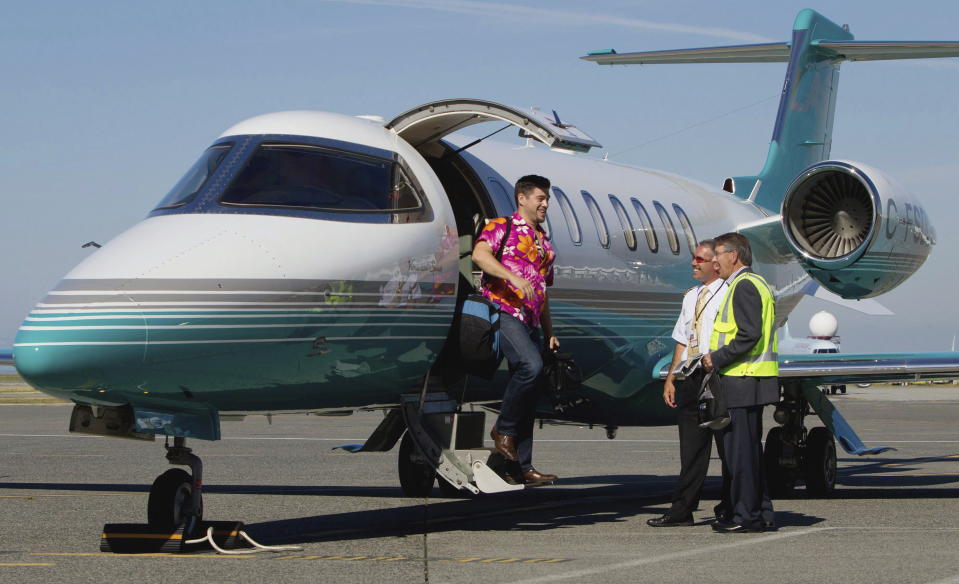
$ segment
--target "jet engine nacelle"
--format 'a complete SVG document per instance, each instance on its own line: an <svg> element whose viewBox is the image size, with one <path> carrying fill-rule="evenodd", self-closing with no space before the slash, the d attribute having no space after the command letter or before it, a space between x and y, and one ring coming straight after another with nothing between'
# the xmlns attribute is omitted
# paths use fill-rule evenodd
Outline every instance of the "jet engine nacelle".
<svg viewBox="0 0 959 584"><path fill-rule="evenodd" d="M785 235L806 271L825 288L845 298L858 299L876 296L891 290L907 279L923 264L935 242L935 232L926 213L911 194L895 181L876 169L861 164L844 161L824 161L809 167L792 182L783 201L781 214Z"/></svg>

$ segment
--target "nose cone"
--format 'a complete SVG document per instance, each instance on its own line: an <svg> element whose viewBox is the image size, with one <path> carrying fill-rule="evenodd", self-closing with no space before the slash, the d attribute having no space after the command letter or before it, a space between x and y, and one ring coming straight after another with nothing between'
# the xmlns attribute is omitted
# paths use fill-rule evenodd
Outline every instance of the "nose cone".
<svg viewBox="0 0 959 584"><path fill-rule="evenodd" d="M146 338L141 316L137 313L112 313L96 310L82 310L61 306L63 302L52 298L52 293L29 314L22 324L15 339L13 351L17 372L32 386L50 394L68 398L70 393L77 390L96 390L110 383L109 375L114 375L120 370L135 368L143 362Z"/></svg>

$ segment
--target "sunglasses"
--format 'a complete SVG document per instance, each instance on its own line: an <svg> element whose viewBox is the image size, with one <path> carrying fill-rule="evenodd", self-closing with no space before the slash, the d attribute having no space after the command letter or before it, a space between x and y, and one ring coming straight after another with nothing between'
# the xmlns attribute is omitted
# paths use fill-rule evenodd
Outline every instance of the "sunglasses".
<svg viewBox="0 0 959 584"><path fill-rule="evenodd" d="M715 260L710 260L702 257L700 256L694 256L693 259L693 263L701 263L714 261Z"/></svg>

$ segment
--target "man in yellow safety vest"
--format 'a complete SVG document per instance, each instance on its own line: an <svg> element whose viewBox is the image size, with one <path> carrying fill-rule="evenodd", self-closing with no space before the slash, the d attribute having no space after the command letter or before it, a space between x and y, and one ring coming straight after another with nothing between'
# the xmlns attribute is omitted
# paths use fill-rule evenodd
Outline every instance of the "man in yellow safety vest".
<svg viewBox="0 0 959 584"><path fill-rule="evenodd" d="M729 500L723 502L729 514L713 523L713 530L724 533L751 532L775 529L774 511L765 484L762 451L762 415L765 405L779 402L777 339L775 329L775 300L767 282L751 270L752 256L748 240L740 234L728 233L715 238L715 255L720 277L727 280L728 291L716 315L709 344L709 351L703 358L704 368L717 372L731 422L721 432L725 465L730 477Z"/></svg>

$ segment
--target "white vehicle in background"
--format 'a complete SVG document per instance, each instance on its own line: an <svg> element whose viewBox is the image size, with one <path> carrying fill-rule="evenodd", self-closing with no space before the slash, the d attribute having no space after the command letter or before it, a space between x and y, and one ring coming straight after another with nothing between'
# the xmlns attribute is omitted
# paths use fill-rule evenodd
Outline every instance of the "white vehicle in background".
<svg viewBox="0 0 959 584"><path fill-rule="evenodd" d="M788 323L779 330L779 353L784 354L830 354L839 353L840 338L838 334L838 322L835 316L825 311L820 311L811 318L809 324L811 336L799 338L792 337L789 332ZM834 394L841 393L846 394L846 384L821 386L822 392Z"/></svg>

